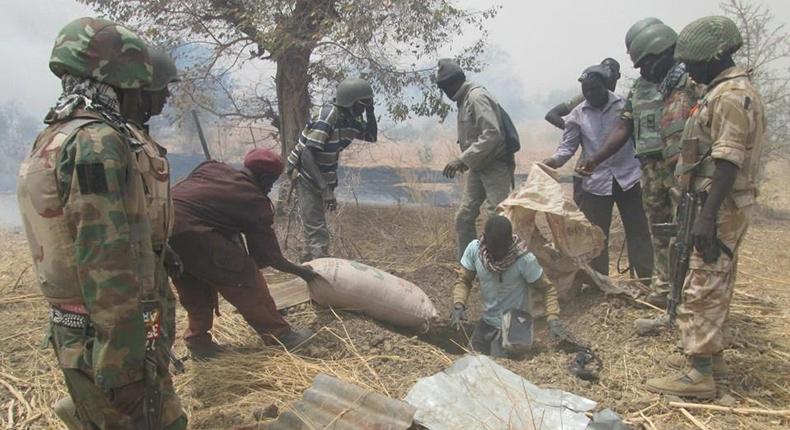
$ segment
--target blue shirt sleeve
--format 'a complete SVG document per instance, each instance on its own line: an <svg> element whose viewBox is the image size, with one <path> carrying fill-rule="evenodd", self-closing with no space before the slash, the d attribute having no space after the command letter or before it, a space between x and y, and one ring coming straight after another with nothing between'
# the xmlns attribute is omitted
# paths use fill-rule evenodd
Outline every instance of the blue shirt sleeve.
<svg viewBox="0 0 790 430"><path fill-rule="evenodd" d="M527 253L520 258L519 262L521 273L523 277L527 282L529 284L533 283L539 279L543 275L543 270L533 253Z"/></svg>
<svg viewBox="0 0 790 430"><path fill-rule="evenodd" d="M479 244L479 240L475 239L469 243L460 262L462 266L466 269L470 271L476 272L476 260L478 257Z"/></svg>

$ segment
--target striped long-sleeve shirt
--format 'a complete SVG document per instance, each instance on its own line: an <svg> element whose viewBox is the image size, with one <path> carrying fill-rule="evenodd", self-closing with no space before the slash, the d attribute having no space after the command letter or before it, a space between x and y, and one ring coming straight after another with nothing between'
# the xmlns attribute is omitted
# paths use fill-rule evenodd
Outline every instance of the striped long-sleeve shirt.
<svg viewBox="0 0 790 430"><path fill-rule="evenodd" d="M376 141L376 135L369 135L366 122L361 117L352 117L349 111L338 107L333 104L327 104L321 108L319 112L305 127L296 145L288 157L288 167L289 171L296 169L299 176L316 186L316 182L301 166L301 154L309 147L315 149L316 161L324 180L329 187L333 188L337 186L337 171L340 152L350 145L354 138L372 142Z"/></svg>

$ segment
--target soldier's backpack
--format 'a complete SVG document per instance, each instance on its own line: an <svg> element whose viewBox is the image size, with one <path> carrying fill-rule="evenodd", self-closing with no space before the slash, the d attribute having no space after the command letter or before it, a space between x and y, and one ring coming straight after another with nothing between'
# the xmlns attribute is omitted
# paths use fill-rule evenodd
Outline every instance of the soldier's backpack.
<svg viewBox="0 0 790 430"><path fill-rule="evenodd" d="M508 114L501 105L499 105L502 121L502 129L504 134L504 138L507 150L509 154L514 154L520 150L520 141L518 133L513 122Z"/></svg>

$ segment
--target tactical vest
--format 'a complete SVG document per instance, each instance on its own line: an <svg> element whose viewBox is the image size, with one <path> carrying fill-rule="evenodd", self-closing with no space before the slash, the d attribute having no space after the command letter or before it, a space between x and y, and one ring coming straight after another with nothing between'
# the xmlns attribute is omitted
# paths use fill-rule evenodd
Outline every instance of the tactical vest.
<svg viewBox="0 0 790 430"><path fill-rule="evenodd" d="M143 144L142 151L137 152L136 156L141 175L145 188L147 210L152 230L152 245L157 252L163 249L172 231L174 218L172 200L170 194L170 165L159 146L149 134L130 123L129 128L135 138Z"/></svg>
<svg viewBox="0 0 790 430"><path fill-rule="evenodd" d="M76 264L76 255L72 227L64 212L65 201L62 194L56 171L62 149L83 126L102 121L97 118L86 117L69 120L52 125L39 134L31 152L23 161L20 167L17 183L17 197L38 278L38 282L44 296L52 303L82 303L82 296Z"/></svg>
<svg viewBox="0 0 790 430"><path fill-rule="evenodd" d="M71 119L53 124L40 133L31 150L20 166L17 183L17 197L40 288L44 297L51 303L83 303L80 271L76 244L76 222L70 208L70 201L75 197L68 195L78 178L69 171L75 167L63 163L69 160L68 155L64 152L79 130L91 124L101 123L108 127L114 127L98 114L79 110ZM155 293L153 274L154 266L150 238L150 227L146 217L138 217L137 212L145 209L142 199L143 184L138 180L130 180L124 204L130 210L126 233L129 237L131 249L127 258L133 262L143 296L152 296L148 292ZM128 159L130 173L134 175L138 170L133 156Z"/></svg>
<svg viewBox="0 0 790 430"><path fill-rule="evenodd" d="M665 146L661 131L661 122L663 103L663 97L655 85L641 78L636 81L632 90L631 101L633 116L635 147L635 154L639 157L662 155Z"/></svg>

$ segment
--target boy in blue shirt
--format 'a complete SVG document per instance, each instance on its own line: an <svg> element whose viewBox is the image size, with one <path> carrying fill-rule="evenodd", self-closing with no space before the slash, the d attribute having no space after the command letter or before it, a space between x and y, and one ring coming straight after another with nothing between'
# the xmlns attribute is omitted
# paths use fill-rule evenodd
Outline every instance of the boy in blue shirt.
<svg viewBox="0 0 790 430"><path fill-rule="evenodd" d="M506 357L510 355L502 346L502 318L508 311L516 309L526 309L528 293L528 288L539 291L544 297L546 306L545 310L552 338L563 334L563 328L559 320L559 307L556 289L544 274L542 268L534 255L527 250L526 243L512 232L512 225L507 218L497 215L489 218L485 224L484 233L479 240L474 240L468 245L460 262L462 266L459 277L453 288L454 308L451 315L451 323L456 329L460 328L462 320L466 320L466 301L474 279L479 278L483 307L482 316L470 339L470 346L477 352L498 357Z"/></svg>

